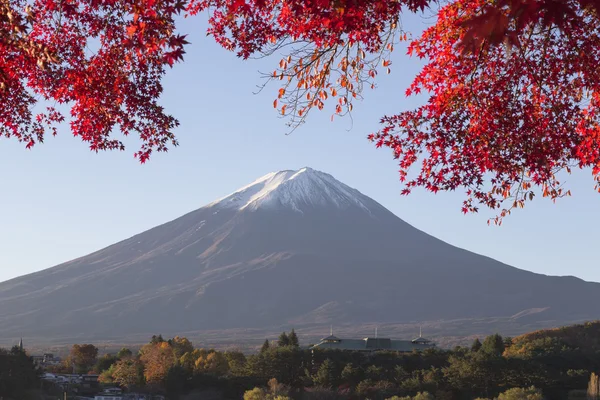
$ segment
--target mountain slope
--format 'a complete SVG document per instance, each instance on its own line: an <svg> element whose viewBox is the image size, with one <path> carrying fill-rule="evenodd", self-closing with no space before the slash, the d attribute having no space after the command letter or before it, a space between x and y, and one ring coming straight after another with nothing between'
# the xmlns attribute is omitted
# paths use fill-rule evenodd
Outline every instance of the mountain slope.
<svg viewBox="0 0 600 400"><path fill-rule="evenodd" d="M559 323L598 318L595 305L600 299L600 284L586 282L570 277L549 277L524 271L449 245L410 226L373 200L324 173L305 168L297 171L283 171L269 174L227 196L188 214L89 255L43 271L0 283L0 336L58 336L67 334L98 338L136 333L175 332L209 329L261 327L293 323L297 326L314 324L386 322L503 316L532 319L555 320Z"/></svg>

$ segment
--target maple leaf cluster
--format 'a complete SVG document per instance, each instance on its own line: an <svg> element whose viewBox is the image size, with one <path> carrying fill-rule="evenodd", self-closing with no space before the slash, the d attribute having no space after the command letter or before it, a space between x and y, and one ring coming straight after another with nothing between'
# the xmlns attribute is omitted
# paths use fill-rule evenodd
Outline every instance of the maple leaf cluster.
<svg viewBox="0 0 600 400"><path fill-rule="evenodd" d="M0 136L13 137L26 143L28 148L43 140L47 130L56 135L57 125L66 119L58 105L64 104L70 107L71 132L89 144L92 150L123 149L123 143L112 136L117 129L125 135L136 132L142 140L142 146L136 154L142 163L155 151L166 151L168 144L177 145L173 130L179 123L157 103L162 91L161 80L167 67L182 58L185 38L176 34L174 17L184 9L185 3L176 1L162 2L155 0L95 0L83 2L76 0L0 0Z"/></svg>
<svg viewBox="0 0 600 400"><path fill-rule="evenodd" d="M570 194L556 175L563 170L570 174L572 167L592 167L596 181L600 183L599 123L600 77L597 66L600 62L600 21L598 11L580 2L568 2L568 10L556 2L558 9L551 14L533 12L519 18L528 18L526 25L512 18L510 10L505 8L504 41L490 34L495 28L483 25L487 31L483 34L473 33L473 21L477 21L491 5L485 1L457 0L439 10L437 23L409 46L409 54L427 59L427 63L407 91L406 95L414 95L422 90L431 94L427 103L419 108L382 118L383 128L369 137L378 145L391 148L400 165L400 178L405 184L404 194L419 186L433 192L465 189L467 197L463 205L463 212L475 212L480 204L500 211L490 222L498 223L515 208L521 208L538 193L553 200ZM420 164L420 172L411 175L409 171L416 164ZM461 44L474 42L477 47L468 50Z"/></svg>
<svg viewBox="0 0 600 400"><path fill-rule="evenodd" d="M327 100L334 100L334 115L346 115L352 111L354 100L362 97L361 93L365 87L374 88L378 67L382 65L389 74L391 62L389 56L398 40L407 40L407 34L401 29L399 21L402 10L415 11L424 9L429 0L376 1L352 0L192 0L188 9L193 13L208 10L210 14L208 33L214 36L218 43L245 59L255 55L266 56L277 54L282 56L276 69L271 73L264 74L268 81L282 81L273 105L280 114L289 119L289 125L295 128L303 123L312 109L324 110Z"/></svg>
<svg viewBox="0 0 600 400"><path fill-rule="evenodd" d="M596 0L453 0L441 4L425 0L191 0L0 0L0 135L17 137L29 146L43 140L44 132L65 119L54 106L34 116L33 107L40 101L71 105L71 132L89 143L93 151L124 147L112 135L117 128L125 134L136 131L144 143L136 154L143 163L154 150L164 150L177 143L172 131L178 122L158 104L165 68L182 60L185 37L175 34L174 16L184 11L189 15L209 13L209 32L219 44L243 58L277 55L281 58L275 70L266 74L269 82L280 82L273 105L294 129L302 123L312 109L322 110L333 99L333 115L347 115L366 87L373 87L379 70L391 71L390 55L398 41L410 40L408 53L428 62L405 93L409 96L424 92L430 95L426 105L382 118L382 129L368 137L379 147L389 147L398 161L405 195L418 186L433 191L465 190L464 212L475 212L482 205L499 210L496 223L539 193L554 200L570 193L558 179L559 172L590 166L600 187L600 129L599 122L600 80L600 3ZM436 23L414 40L401 27L402 12L418 12L436 6Z"/></svg>
<svg viewBox="0 0 600 400"><path fill-rule="evenodd" d="M390 147L399 163L404 195L419 186L433 192L463 189L467 193L462 212L477 212L480 204L500 211L490 222L498 223L514 209L522 207L539 193L554 200L571 194L556 175L575 167L592 167L596 180L600 183L600 132L598 124L600 41L600 3L593 0L453 0L438 8L435 24L410 43L408 53L428 61L406 92L409 97L426 91L430 96L425 106L382 118L383 129L368 137L379 147ZM372 87L379 68L390 69L389 54L398 40L408 40L398 23L402 11L419 11L432 5L429 1L293 0L198 0L192 2L192 9L211 11L210 32L221 45L244 58L257 54L286 53L269 79L282 81L273 105L296 126L303 122L310 109L324 109L326 99L337 98L335 114L344 115L352 111L352 100L360 97L365 86Z"/></svg>

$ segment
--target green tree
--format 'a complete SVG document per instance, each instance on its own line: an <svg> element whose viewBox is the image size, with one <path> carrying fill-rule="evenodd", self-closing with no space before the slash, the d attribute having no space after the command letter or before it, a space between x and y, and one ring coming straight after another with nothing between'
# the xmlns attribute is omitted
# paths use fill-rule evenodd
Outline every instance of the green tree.
<svg viewBox="0 0 600 400"><path fill-rule="evenodd" d="M110 384L114 383L113 376L112 377L114 370L114 363L110 368L101 372L98 377L98 382L104 384Z"/></svg>
<svg viewBox="0 0 600 400"><path fill-rule="evenodd" d="M533 386L525 389L523 388L513 388L506 391L498 396L497 400L543 400L542 393Z"/></svg>
<svg viewBox="0 0 600 400"><path fill-rule="evenodd" d="M39 388L39 371L36 367L31 357L27 356L25 352L15 345L9 352L4 349L0 349L0 398L13 399L18 400L27 398L27 393L29 389L35 388Z"/></svg>
<svg viewBox="0 0 600 400"><path fill-rule="evenodd" d="M279 347L271 347L268 351L247 357L247 368L251 375L266 379L275 378L280 382L296 387L301 386L301 381L304 376L304 368L309 361L304 358L309 354L291 346Z"/></svg>
<svg viewBox="0 0 600 400"><path fill-rule="evenodd" d="M194 348L192 344L188 339L184 337L180 337L176 336L168 341L169 345L172 347L175 359L180 359L182 355L188 352L193 352Z"/></svg>
<svg viewBox="0 0 600 400"><path fill-rule="evenodd" d="M108 370L109 368L119 360L119 358L110 354L105 354L105 355L99 358L96 363L93 369L95 373L100 374L104 371Z"/></svg>
<svg viewBox="0 0 600 400"><path fill-rule="evenodd" d="M202 356L206 356L209 352L205 349L194 349L192 352L188 352L181 356L178 363L189 371L193 371L195 367L196 360Z"/></svg>
<svg viewBox="0 0 600 400"><path fill-rule="evenodd" d="M427 392L420 392L415 396L414 395L413 400L433 400L435 399L434 396Z"/></svg>
<svg viewBox="0 0 600 400"><path fill-rule="evenodd" d="M186 392L186 387L190 378L191 378L191 374L186 369L179 365L173 365L169 370L165 378L165 389L171 398L177 398Z"/></svg>
<svg viewBox="0 0 600 400"><path fill-rule="evenodd" d="M123 347L125 348L120 349L116 356L119 359L123 359L132 357L133 355L132 351L130 349Z"/></svg>
<svg viewBox="0 0 600 400"><path fill-rule="evenodd" d="M290 341L288 335L285 333L287 332L282 332L279 337L278 340L278 346L281 347L285 347L290 345Z"/></svg>
<svg viewBox="0 0 600 400"><path fill-rule="evenodd" d="M501 356L503 353L505 348L503 338L498 334L494 334L486 337L482 345L481 350L484 353L491 356Z"/></svg>
<svg viewBox="0 0 600 400"><path fill-rule="evenodd" d="M194 371L200 373L208 374L216 376L222 376L226 374L229 369L228 362L226 358L223 353L215 351L211 351L205 356L201 356L197 359L195 363L195 367Z"/></svg>
<svg viewBox="0 0 600 400"><path fill-rule="evenodd" d="M397 365L394 369L394 381L398 384L402 384L403 382L411 377L411 375L405 368L400 365Z"/></svg>
<svg viewBox="0 0 600 400"><path fill-rule="evenodd" d="M356 367L351 363L346 364L341 373L341 379L342 383L350 385L351 387L355 387L362 380L363 376L362 370Z"/></svg>
<svg viewBox="0 0 600 400"><path fill-rule="evenodd" d="M473 352L477 352L481 349L482 345L482 344L479 339L480 338L476 338L471 346L471 351Z"/></svg>
<svg viewBox="0 0 600 400"><path fill-rule="evenodd" d="M243 400L291 400L289 396L290 388L286 385L280 383L274 378L269 380L268 385L268 390L261 388L256 388L249 390L244 393Z"/></svg>
<svg viewBox="0 0 600 400"><path fill-rule="evenodd" d="M362 398L366 397L370 398L370 396L369 396L373 391L374 383L373 381L369 379L365 379L358 384L355 390L357 395L361 397Z"/></svg>
<svg viewBox="0 0 600 400"><path fill-rule="evenodd" d="M160 333L157 337L157 335L153 335L150 342L151 344L155 344L165 342L165 341Z"/></svg>
<svg viewBox="0 0 600 400"><path fill-rule="evenodd" d="M260 352L263 353L269 349L270 345L270 344L268 340L269 339L265 339L265 341L262 346Z"/></svg>
<svg viewBox="0 0 600 400"><path fill-rule="evenodd" d="M474 397L483 395L488 397L498 387L502 378L501 369L505 360L500 357L491 357L482 351L475 353L470 353L455 355L451 355L448 360L448 366L443 369L444 377L452 388L466 396Z"/></svg>
<svg viewBox="0 0 600 400"><path fill-rule="evenodd" d="M331 388L335 386L337 382L336 372L334 363L330 359L326 359L320 366L316 373L313 377L313 381L315 385L327 388Z"/></svg>
<svg viewBox="0 0 600 400"><path fill-rule="evenodd" d="M297 334L296 334L294 329L293 328L288 336L289 345L295 347L299 347L299 340Z"/></svg>
<svg viewBox="0 0 600 400"><path fill-rule="evenodd" d="M370 379L375 382L384 379L385 375L384 367L375 365L371 365L369 366L368 366L365 372L367 378Z"/></svg>
<svg viewBox="0 0 600 400"><path fill-rule="evenodd" d="M435 400L435 397L428 392L420 392L418 393L414 397L408 396L401 397L397 396L393 396L385 400Z"/></svg>
<svg viewBox="0 0 600 400"><path fill-rule="evenodd" d="M246 356L242 352L238 351L228 351L224 353L224 354L228 364L228 369L230 374L238 376L244 375L246 371Z"/></svg>

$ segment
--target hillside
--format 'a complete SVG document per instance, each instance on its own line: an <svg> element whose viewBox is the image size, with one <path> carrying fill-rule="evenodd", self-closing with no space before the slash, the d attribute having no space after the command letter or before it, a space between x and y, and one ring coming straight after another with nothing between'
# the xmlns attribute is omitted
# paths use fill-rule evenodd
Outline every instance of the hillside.
<svg viewBox="0 0 600 400"><path fill-rule="evenodd" d="M514 338L513 343L505 352L505 356L526 357L531 357L542 352L577 350L583 353L592 354L600 352L600 321L594 321L580 324L540 330L524 334Z"/></svg>

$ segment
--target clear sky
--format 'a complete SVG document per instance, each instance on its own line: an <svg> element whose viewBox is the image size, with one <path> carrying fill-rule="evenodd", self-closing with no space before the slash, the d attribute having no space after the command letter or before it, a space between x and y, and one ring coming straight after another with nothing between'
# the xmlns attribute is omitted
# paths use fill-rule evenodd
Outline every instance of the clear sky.
<svg viewBox="0 0 600 400"><path fill-rule="evenodd" d="M574 275L587 280L600 281L595 234L600 218L600 196L594 190L590 171L578 171L567 181L574 195L555 204L540 198L509 217L500 228L486 225L490 212L464 216L460 211L462 193L432 194L420 190L407 197L401 196L396 165L388 150L378 150L365 139L368 133L377 130L379 117L415 106L415 101L404 96L404 91L420 65L418 61L407 58L402 50L396 51L391 75L380 74L378 90L366 92L365 101L355 105L353 122L346 118L330 122L330 113L313 114L307 124L290 135L272 107L278 87L272 85L259 95L252 94L261 82L258 70L272 71L278 59L243 62L206 38L201 18L185 21L180 30L191 35L185 62L176 66L166 78L163 105L182 122L177 131L180 145L167 154L155 155L147 165L139 165L132 156L137 141L129 139L127 152L93 154L66 130L29 151L16 141L0 138L0 168L3 172L0 185L0 281L47 268L102 248L200 207L271 171L309 166L329 173L379 202L410 224L449 243L496 259L519 268L552 275ZM408 26L418 30L426 21L413 17L404 19Z"/></svg>

